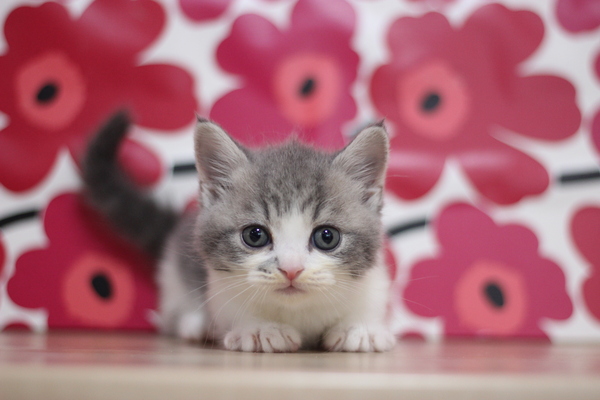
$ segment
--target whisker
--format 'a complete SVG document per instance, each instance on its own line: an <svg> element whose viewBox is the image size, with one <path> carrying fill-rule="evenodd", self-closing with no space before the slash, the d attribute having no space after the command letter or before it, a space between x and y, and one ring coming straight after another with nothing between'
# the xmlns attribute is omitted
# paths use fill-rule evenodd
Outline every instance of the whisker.
<svg viewBox="0 0 600 400"><path fill-rule="evenodd" d="M223 309L232 301L247 291L253 288L252 284L245 289L241 291L231 298L221 306L213 318L212 317L213 322L217 320L218 320L218 318Z"/></svg>

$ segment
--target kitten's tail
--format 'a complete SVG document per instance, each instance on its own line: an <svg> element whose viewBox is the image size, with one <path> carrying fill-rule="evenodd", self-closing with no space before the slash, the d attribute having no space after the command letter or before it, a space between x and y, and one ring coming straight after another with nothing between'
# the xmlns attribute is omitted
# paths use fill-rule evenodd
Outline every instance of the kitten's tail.
<svg viewBox="0 0 600 400"><path fill-rule="evenodd" d="M116 230L141 249L156 258L160 256L168 236L173 229L178 219L177 215L174 211L161 206L139 189L126 175L117 162L118 149L128 130L130 123L127 113L119 112L111 118L109 122L104 125L90 143L82 164L82 173L85 186L85 195L90 204L112 223Z"/></svg>

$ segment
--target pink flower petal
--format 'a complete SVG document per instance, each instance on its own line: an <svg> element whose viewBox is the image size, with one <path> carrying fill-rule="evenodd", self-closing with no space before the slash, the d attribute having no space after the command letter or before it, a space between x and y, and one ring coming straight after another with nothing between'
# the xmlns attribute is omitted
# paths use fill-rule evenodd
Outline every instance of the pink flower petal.
<svg viewBox="0 0 600 400"><path fill-rule="evenodd" d="M214 19L222 15L231 4L231 0L179 0L179 3L182 10L187 17L195 21L204 21Z"/></svg>
<svg viewBox="0 0 600 400"><path fill-rule="evenodd" d="M574 32L592 31L600 26L600 3L596 0L558 0L556 4L556 15L559 22L563 27L569 31Z"/></svg>
<svg viewBox="0 0 600 400"><path fill-rule="evenodd" d="M573 239L578 249L585 258L592 264L600 268L600 247L599 243L600 233L600 207L589 206L579 209L571 221L571 230Z"/></svg>
<svg viewBox="0 0 600 400"><path fill-rule="evenodd" d="M94 0L83 13L77 23L80 30L96 40L100 44L110 44L112 52L117 52L129 57L149 46L158 36L163 29L166 21L166 16L161 5L153 0Z"/></svg>
<svg viewBox="0 0 600 400"><path fill-rule="evenodd" d="M443 281L444 277L440 275L437 266L437 262L433 260L425 260L414 265L411 269L410 277L402 295L405 306L415 314L426 317L435 317L449 313L445 304L446 294L445 296L446 289L444 285L439 283ZM432 286L436 288L436 291L431 290Z"/></svg>
<svg viewBox="0 0 600 400"><path fill-rule="evenodd" d="M263 80L267 82L270 80L269 73L274 55L272 51L280 46L282 33L271 22L259 16L251 14L241 16L235 20L232 26L230 35L221 43L217 49L216 57L221 67L228 72L254 78L252 80Z"/></svg>
<svg viewBox="0 0 600 400"><path fill-rule="evenodd" d="M596 268L593 272L592 276L584 283L583 290L584 299L588 309L595 318L600 321L600 270Z"/></svg>
<svg viewBox="0 0 600 400"><path fill-rule="evenodd" d="M495 56L495 62L499 62L507 69L512 69L517 64L528 58L539 46L544 36L544 25L540 17L534 12L522 10L511 10L500 4L491 4L482 7L475 11L465 23L461 33L473 40L481 41L486 48L493 49Z"/></svg>
<svg viewBox="0 0 600 400"><path fill-rule="evenodd" d="M0 131L0 149L2 155L0 157L0 182L6 189L17 192L25 191L31 188L45 177L54 163L58 150L57 146L52 143L36 143L34 134L29 135L25 132L17 129L13 124ZM33 142L25 142L21 139L30 137Z"/></svg>
<svg viewBox="0 0 600 400"><path fill-rule="evenodd" d="M409 200L420 198L432 188L437 182L443 169L445 162L445 155L441 155L413 148L401 149L394 148L394 143L403 140L398 136L392 139L392 148L390 153L388 167L386 183L386 189L392 192L401 198Z"/></svg>
<svg viewBox="0 0 600 400"><path fill-rule="evenodd" d="M526 196L539 194L545 191L549 183L549 177L547 172L541 164L532 158L504 144L498 142L493 146L470 151L463 151L457 154L457 158L469 178L480 193L489 199L499 204L514 204Z"/></svg>
<svg viewBox="0 0 600 400"><path fill-rule="evenodd" d="M211 119L218 122L223 128L243 144L253 147L281 142L287 138L292 130L292 125L272 106L271 99L253 93L249 88L233 91L220 98L212 107L210 115ZM244 103L244 107L238 106Z"/></svg>
<svg viewBox="0 0 600 400"><path fill-rule="evenodd" d="M591 126L591 136L592 142L595 147L598 154L600 154L600 110L599 110L593 119Z"/></svg>
<svg viewBox="0 0 600 400"><path fill-rule="evenodd" d="M502 112L502 126L524 135L539 139L557 141L571 136L577 132L581 122L581 114L576 104L575 97L575 88L571 83L559 77L538 75L517 79L511 87L512 91L505 97L505 108Z"/></svg>
<svg viewBox="0 0 600 400"><path fill-rule="evenodd" d="M194 121L197 104L192 92L193 84L193 79L189 73L182 69L172 65L156 64L137 66L131 72L129 93L133 115L133 120L139 125L166 130L180 128Z"/></svg>

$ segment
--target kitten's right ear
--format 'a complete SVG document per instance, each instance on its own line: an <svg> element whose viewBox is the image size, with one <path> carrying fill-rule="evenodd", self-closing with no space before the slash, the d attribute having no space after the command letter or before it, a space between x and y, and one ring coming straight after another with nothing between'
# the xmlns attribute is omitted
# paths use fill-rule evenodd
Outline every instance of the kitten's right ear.
<svg viewBox="0 0 600 400"><path fill-rule="evenodd" d="M339 167L344 171L353 179L361 183L365 191L364 201L375 210L380 210L383 203L382 196L383 188L385 180L388 156L389 156L389 139L385 128L383 122L367 127L360 132L351 143L336 156L332 164Z"/></svg>
<svg viewBox="0 0 600 400"><path fill-rule="evenodd" d="M233 172L238 168L244 165L249 161L241 146L236 142L218 125L206 119L198 118L194 138L196 166L199 176L201 182L206 183L216 188L222 188L228 186Z"/></svg>

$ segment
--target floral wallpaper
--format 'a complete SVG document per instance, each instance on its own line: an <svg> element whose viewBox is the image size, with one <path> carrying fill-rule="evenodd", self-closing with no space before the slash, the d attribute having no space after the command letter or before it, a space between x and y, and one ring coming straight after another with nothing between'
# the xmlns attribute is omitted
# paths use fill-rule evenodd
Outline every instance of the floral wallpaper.
<svg viewBox="0 0 600 400"><path fill-rule="evenodd" d="M151 260L117 237L108 225L81 201L80 160L89 136L116 110L127 109L135 121L118 157L128 175L158 200L184 211L196 192L191 141L195 114L216 120L238 140L250 146L283 141L290 136L332 151L342 148L362 126L384 119L392 141L383 221L388 234L386 257L395 286L390 310L398 337L433 339L448 337L534 338L546 341L600 341L600 3L596 0L315 0L7 0L0 7L0 328L42 331L58 328L155 330L157 297Z"/></svg>

